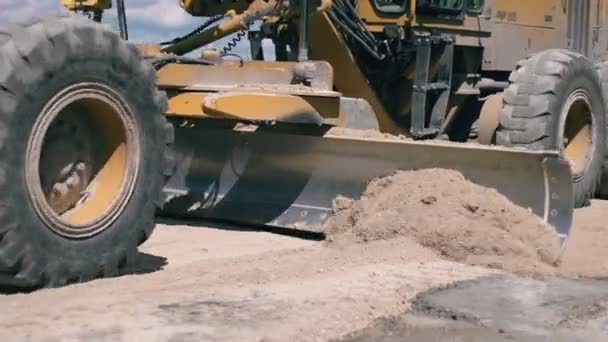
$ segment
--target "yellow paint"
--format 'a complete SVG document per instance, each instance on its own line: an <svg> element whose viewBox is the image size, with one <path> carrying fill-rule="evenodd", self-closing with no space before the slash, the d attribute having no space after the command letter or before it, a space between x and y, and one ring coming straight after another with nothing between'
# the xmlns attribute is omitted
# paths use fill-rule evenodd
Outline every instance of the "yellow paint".
<svg viewBox="0 0 608 342"><path fill-rule="evenodd" d="M494 19L497 22L503 22L516 24L520 25L542 27L554 27L558 16L564 16L568 5L568 1L554 0L540 0L524 1L502 0L495 0ZM548 17L552 17L549 22ZM501 13L505 14L504 18Z"/></svg>
<svg viewBox="0 0 608 342"><path fill-rule="evenodd" d="M273 120L282 121L300 116L322 115L332 117L337 117L339 113L339 99L323 98L305 98L289 94L283 95L263 93L231 93L229 92L216 95L208 96L204 99L203 111L208 114L240 119L251 120Z"/></svg>
<svg viewBox="0 0 608 342"><path fill-rule="evenodd" d="M103 144L107 152L103 156L103 160L99 160L100 163L99 168L95 167L96 174L91 183L95 182L95 188L90 195L87 201L76 207L65 220L68 224L75 225L81 225L90 224L95 220L103 216L121 196L121 191L123 191L129 175L127 173L129 165L136 157L129 155L129 147L127 144L127 137L126 128L123 124L118 114L111 109L104 106L94 104L96 122L103 136L102 140L98 143Z"/></svg>
<svg viewBox="0 0 608 342"><path fill-rule="evenodd" d="M167 114L174 116L207 117L216 116L257 120L281 120L299 113L317 113L326 119L336 119L340 116L339 96L323 96L288 94L275 94L268 92L260 92L250 91L242 92L232 91L220 93L210 92L196 92L184 91L169 97Z"/></svg>
<svg viewBox="0 0 608 342"><path fill-rule="evenodd" d="M100 217L112 204L117 198L124 182L127 162L126 144L122 143L116 147L116 148L93 181L96 182L96 188L89 199L75 209L67 220L67 223L73 225L80 225L89 224L94 220Z"/></svg>
<svg viewBox="0 0 608 342"><path fill-rule="evenodd" d="M169 115L184 116L204 117L208 115L203 112L203 108L202 104L204 100L208 93L200 92L181 92L173 96L169 97L168 102L168 108L167 112Z"/></svg>
<svg viewBox="0 0 608 342"><path fill-rule="evenodd" d="M405 25L408 20L408 11L406 10L404 14L387 14L379 12L374 8L373 0L362 0L357 3L357 12L362 19L369 25L388 24L392 24Z"/></svg>
<svg viewBox="0 0 608 342"><path fill-rule="evenodd" d="M105 10L112 8L112 0L61 0L61 5L71 10L77 10L86 8L91 9Z"/></svg>
<svg viewBox="0 0 608 342"><path fill-rule="evenodd" d="M370 86L367 79L356 63L355 59L352 55L333 24L327 14L323 13L313 16L311 21L310 30L311 59L316 60L323 60L328 62L334 67L334 85L339 92L348 97L361 98L365 99L371 106L376 114L380 127L382 131L394 134L404 133L404 129L398 126L392 119L386 111L382 103ZM329 49L326 47L334 47Z"/></svg>

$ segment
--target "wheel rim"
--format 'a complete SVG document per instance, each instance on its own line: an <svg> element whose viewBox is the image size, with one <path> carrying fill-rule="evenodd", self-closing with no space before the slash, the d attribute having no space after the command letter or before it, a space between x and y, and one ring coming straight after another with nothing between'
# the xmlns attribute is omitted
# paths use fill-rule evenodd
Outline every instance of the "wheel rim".
<svg viewBox="0 0 608 342"><path fill-rule="evenodd" d="M494 136L500 120L500 110L503 103L503 93L499 93L490 96L483 104L479 119L479 127L478 142L485 145L495 144Z"/></svg>
<svg viewBox="0 0 608 342"><path fill-rule="evenodd" d="M123 98L109 87L96 83L80 83L64 89L49 101L36 120L28 144L26 159L26 184L34 208L47 227L60 235L71 238L89 237L105 230L118 218L133 194L139 168L139 146L137 130L132 113Z"/></svg>
<svg viewBox="0 0 608 342"><path fill-rule="evenodd" d="M565 158L569 161L574 178L578 179L582 178L590 163L594 147L593 124L591 102L588 93L580 88L571 94L567 100L562 115L562 120L560 127L558 141L563 152Z"/></svg>

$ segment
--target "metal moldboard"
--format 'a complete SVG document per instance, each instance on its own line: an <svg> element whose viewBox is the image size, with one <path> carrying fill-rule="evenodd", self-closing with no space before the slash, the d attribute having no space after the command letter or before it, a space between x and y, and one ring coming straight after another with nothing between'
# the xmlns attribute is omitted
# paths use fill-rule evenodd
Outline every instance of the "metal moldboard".
<svg viewBox="0 0 608 342"><path fill-rule="evenodd" d="M466 144L404 141L398 140L393 141L325 136L313 129L306 133L293 134L282 133L276 128L259 128L255 131L236 131L228 127L210 127L199 121L176 121L176 146L178 157L178 171L166 187L165 207L162 214L183 217L225 220L251 224L259 224L320 231L322 225L332 214L333 201L338 195L359 199L370 180L402 170L445 168L458 170L469 180L480 185L493 188L518 205L527 208L552 225L564 238L570 233L573 211L571 176L569 166L557 153L521 150Z"/></svg>

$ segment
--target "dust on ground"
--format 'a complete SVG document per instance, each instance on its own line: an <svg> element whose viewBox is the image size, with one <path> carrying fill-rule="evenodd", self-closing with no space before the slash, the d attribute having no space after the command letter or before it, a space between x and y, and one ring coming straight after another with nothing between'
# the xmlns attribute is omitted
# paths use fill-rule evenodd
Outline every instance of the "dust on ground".
<svg viewBox="0 0 608 342"><path fill-rule="evenodd" d="M591 342L607 340L608 334L608 280L597 280L593 279L577 280L548 276L533 278L523 278L508 274L502 274L478 280L458 282L443 288L435 289L419 294L413 302L412 308L407 313L378 320L368 328L351 334L340 341L351 342L378 341L386 342L409 341L452 341L456 340L473 342L494 341L568 341Z"/></svg>
<svg viewBox="0 0 608 342"><path fill-rule="evenodd" d="M333 127L324 135L330 137L339 137L371 139L389 140L398 141L406 140L409 141L413 141L413 139L404 135L395 135L387 133L372 129L351 129L343 127Z"/></svg>
<svg viewBox="0 0 608 342"><path fill-rule="evenodd" d="M394 317L413 308L421 294L462 282L485 283L485 279L513 270L518 272L557 271L574 276L606 276L608 233L601 229L608 202L595 202L575 215L575 229L561 264L556 268L550 264L554 256L552 232L530 213L511 205L496 193L469 184L456 174L440 170L427 172L402 173L371 184L367 198L355 203L346 202L333 224L343 222L330 231L331 243L302 240L255 230L171 225L161 225L141 249L142 253L119 277L31 293L0 296L0 341L256 341L325 341L342 337L384 317ZM567 303L581 312L597 309L595 305L563 295L551 301ZM464 300L486 303L486 294L473 291ZM469 332L480 337L484 331L476 328ZM425 328L422 323L408 320L414 327ZM483 311L490 314L503 309L499 307ZM428 330L419 330L419 337L428 336ZM535 283L542 292L544 282Z"/></svg>
<svg viewBox="0 0 608 342"><path fill-rule="evenodd" d="M556 264L560 251L560 240L554 230L531 212L513 204L495 190L479 186L467 181L459 172L440 169L398 172L393 175L372 181L360 200L354 202L347 199L338 199L337 204L338 213L326 224L330 240L341 244L345 241L364 242L390 239L400 236L409 236L422 246L429 248L448 260L500 269L516 273L557 272Z"/></svg>
<svg viewBox="0 0 608 342"><path fill-rule="evenodd" d="M572 232L560 263L559 269L562 275L570 277L600 277L608 279L608 201L594 200L589 207L577 209L574 214L574 220Z"/></svg>

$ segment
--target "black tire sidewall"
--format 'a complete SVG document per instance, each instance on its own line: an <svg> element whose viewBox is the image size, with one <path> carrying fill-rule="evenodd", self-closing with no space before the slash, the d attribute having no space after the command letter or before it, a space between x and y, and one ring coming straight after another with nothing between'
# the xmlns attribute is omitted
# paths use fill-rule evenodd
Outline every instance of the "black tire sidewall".
<svg viewBox="0 0 608 342"><path fill-rule="evenodd" d="M163 167L167 144L166 129L158 92L155 85L155 74L151 66L144 64L133 46L129 46L117 37L92 24L62 19L54 23L52 19L47 25L62 24L68 27L62 38L78 42L78 48L70 51L58 51L62 56L51 58L44 63L18 63L11 71L15 80L24 75L16 91L12 90L16 103L15 110L6 114L2 122L7 128L9 147L4 147L5 154L0 157L6 179L2 187L4 198L8 199L0 224L7 226L16 225L2 241L4 248L19 254L19 262L10 273L16 274L25 269L34 269L33 274L43 275L41 279L28 279L33 282L63 283L72 279L90 279L100 275L109 275L137 251L137 246L147 239L153 228L157 206L165 179ZM83 82L95 82L109 87L119 94L130 109L138 133L139 155L130 157L139 159L139 169L134 189L128 202L114 222L105 230L91 237L83 239L70 239L62 236L48 228L35 211L26 186L26 164L27 146L36 118L51 98L68 86ZM40 40L39 44L34 43L32 53L45 48L46 40L24 28L21 36ZM81 39L92 32L96 32L96 39Z"/></svg>
<svg viewBox="0 0 608 342"><path fill-rule="evenodd" d="M605 143L606 135L603 129L605 126L605 116L604 118L605 106L600 83L592 64L582 58L574 59L571 65L567 70L556 92L559 101L555 101L551 107L553 115L552 131L550 145L545 147L552 149L557 149L561 147L561 142L557 141L558 136L564 136L560 130L560 122L566 120L567 113L562 113L569 96L577 90L582 89L588 94L591 108L592 122L592 134L593 144L589 162L586 167L584 172L577 178L573 177L573 182L582 186L576 187L580 192L595 187L601 172L605 150ZM578 193L575 197L578 199L586 195L583 193Z"/></svg>

